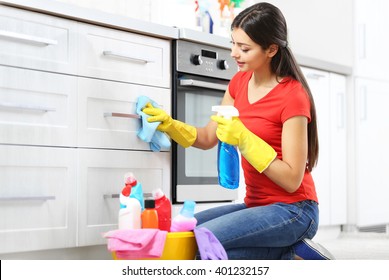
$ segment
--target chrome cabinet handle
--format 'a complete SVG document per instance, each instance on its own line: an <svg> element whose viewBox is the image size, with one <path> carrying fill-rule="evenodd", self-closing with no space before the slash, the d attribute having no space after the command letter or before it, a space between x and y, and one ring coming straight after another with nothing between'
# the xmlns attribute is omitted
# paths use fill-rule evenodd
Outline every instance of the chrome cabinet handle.
<svg viewBox="0 0 389 280"><path fill-rule="evenodd" d="M140 115L134 114L119 113L115 112L105 112L104 115L104 117L116 117L127 118L131 118L140 119L141 117Z"/></svg>
<svg viewBox="0 0 389 280"><path fill-rule="evenodd" d="M35 45L40 45L44 46L53 45L57 45L58 41L55 40L28 35L2 30L0 30L0 38L11 40L15 40L23 42L28 44Z"/></svg>
<svg viewBox="0 0 389 280"><path fill-rule="evenodd" d="M103 197L104 199L119 198L120 196L120 194L104 194Z"/></svg>
<svg viewBox="0 0 389 280"><path fill-rule="evenodd" d="M345 126L345 115L344 117L345 100L344 93L342 92L338 92L337 95L337 115L338 119L337 126L339 129L343 129Z"/></svg>
<svg viewBox="0 0 389 280"><path fill-rule="evenodd" d="M363 84L360 88L360 93L359 108L360 112L359 113L359 117L360 121L366 121L368 116L367 115L367 87L364 85Z"/></svg>
<svg viewBox="0 0 389 280"><path fill-rule="evenodd" d="M314 79L317 80L321 78L324 78L325 76L326 75L315 73L309 72L306 76L306 78L310 79Z"/></svg>
<svg viewBox="0 0 389 280"><path fill-rule="evenodd" d="M16 196L12 197L0 197L0 201L43 201L50 200L54 200L57 198L54 196Z"/></svg>
<svg viewBox="0 0 389 280"><path fill-rule="evenodd" d="M358 39L358 53L359 59L365 59L367 58L366 53L366 25L364 24L359 24L358 27L358 35L357 33Z"/></svg>
<svg viewBox="0 0 389 280"><path fill-rule="evenodd" d="M56 111L56 109L54 108L39 106L33 106L20 104L4 103L0 103L0 109L13 110L27 110L32 111L43 112L45 113L51 111Z"/></svg>
<svg viewBox="0 0 389 280"><path fill-rule="evenodd" d="M179 81L181 86L189 86L205 88L217 90L221 90L223 91L227 90L227 85L220 84L216 83L207 82L198 80L190 79L180 79Z"/></svg>
<svg viewBox="0 0 389 280"><path fill-rule="evenodd" d="M106 56L119 59L126 60L137 63L144 64L150 63L155 62L150 60L145 59L141 59L132 57L124 54L116 53L118 52L108 51L103 51L103 55Z"/></svg>

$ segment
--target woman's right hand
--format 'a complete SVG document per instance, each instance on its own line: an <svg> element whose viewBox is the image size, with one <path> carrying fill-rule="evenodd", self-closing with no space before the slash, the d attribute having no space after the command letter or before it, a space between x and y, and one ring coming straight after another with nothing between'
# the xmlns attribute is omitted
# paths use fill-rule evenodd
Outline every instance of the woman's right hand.
<svg viewBox="0 0 389 280"><path fill-rule="evenodd" d="M171 116L167 114L164 110L159 108L153 107L151 103L147 103L145 107L141 111L150 116L147 119L148 122L161 122L161 124L156 128L159 130L165 132L167 132L171 126L173 122L173 120Z"/></svg>
<svg viewBox="0 0 389 280"><path fill-rule="evenodd" d="M166 132L172 139L183 147L186 148L192 145L195 141L197 137L197 131L195 127L179 121L175 120L162 109L153 107L151 103L147 103L145 107L142 111L146 114L152 116L147 119L148 122L161 122L157 128L159 131Z"/></svg>

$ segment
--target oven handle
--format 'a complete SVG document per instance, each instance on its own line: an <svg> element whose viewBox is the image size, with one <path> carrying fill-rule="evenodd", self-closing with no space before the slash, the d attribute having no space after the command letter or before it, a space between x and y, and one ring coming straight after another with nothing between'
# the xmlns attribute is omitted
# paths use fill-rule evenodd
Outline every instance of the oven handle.
<svg viewBox="0 0 389 280"><path fill-rule="evenodd" d="M190 79L180 79L180 85L183 86L189 86L205 88L217 90L227 91L227 85L220 84L216 83L207 82L198 80Z"/></svg>

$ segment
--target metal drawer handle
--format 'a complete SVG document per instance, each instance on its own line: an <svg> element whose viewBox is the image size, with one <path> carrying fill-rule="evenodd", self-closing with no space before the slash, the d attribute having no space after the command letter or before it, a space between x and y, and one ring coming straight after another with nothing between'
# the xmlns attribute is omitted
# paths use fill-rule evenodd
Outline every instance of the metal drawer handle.
<svg viewBox="0 0 389 280"><path fill-rule="evenodd" d="M127 118L131 118L140 119L141 117L140 115L134 114L119 113L113 112L105 112L104 115L104 117L116 117Z"/></svg>
<svg viewBox="0 0 389 280"><path fill-rule="evenodd" d="M52 45L57 45L59 41L34 36L17 33L3 30L0 30L0 38L15 40L34 45L41 45L45 46Z"/></svg>
<svg viewBox="0 0 389 280"><path fill-rule="evenodd" d="M338 122L337 126L340 130L341 129L345 128L345 123L344 118L345 120L344 113L344 106L345 108L344 102L345 104L344 96L345 96L344 92L338 92L337 95L337 114Z"/></svg>
<svg viewBox="0 0 389 280"><path fill-rule="evenodd" d="M50 200L54 200L57 198L54 196L17 196L13 197L0 197L0 201L43 201Z"/></svg>
<svg viewBox="0 0 389 280"><path fill-rule="evenodd" d="M309 79L313 79L318 80L318 79L326 77L324 76L326 75L315 73L311 73L311 72L309 73L305 76Z"/></svg>
<svg viewBox="0 0 389 280"><path fill-rule="evenodd" d="M180 79L180 85L183 86L189 86L205 88L209 89L220 90L224 91L227 90L227 85L225 85L217 83L206 82L198 80L190 79Z"/></svg>
<svg viewBox="0 0 389 280"><path fill-rule="evenodd" d="M103 197L104 199L119 198L120 196L120 194L104 194Z"/></svg>
<svg viewBox="0 0 389 280"><path fill-rule="evenodd" d="M56 109L54 108L39 106L22 105L18 104L6 103L0 103L0 109L15 110L27 110L32 111L43 112L45 113L51 111L56 111Z"/></svg>
<svg viewBox="0 0 389 280"><path fill-rule="evenodd" d="M367 87L366 85L362 85L360 88L360 91L359 96L360 94L359 101L359 117L360 121L366 121L368 120L367 111L367 91Z"/></svg>
<svg viewBox="0 0 389 280"><path fill-rule="evenodd" d="M136 58L123 54L118 53L111 51L103 51L103 55L106 56L115 58L120 59L126 60L137 63L144 64L150 63L154 62L154 61L143 59Z"/></svg>

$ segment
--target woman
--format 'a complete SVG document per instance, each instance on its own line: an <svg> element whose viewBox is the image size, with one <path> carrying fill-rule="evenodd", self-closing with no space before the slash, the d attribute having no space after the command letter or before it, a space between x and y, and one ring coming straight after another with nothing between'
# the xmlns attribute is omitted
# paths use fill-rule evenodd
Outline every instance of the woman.
<svg viewBox="0 0 389 280"><path fill-rule="evenodd" d="M183 147L193 146L202 149L213 148L219 140L238 147L242 156L242 167L244 172L246 187L246 195L243 204L233 204L214 208L196 214L199 227L205 227L214 233L225 249L229 259L332 259L330 253L320 246L311 241L318 229L318 201L311 172L317 161L318 155L318 144L315 105L308 85L288 46L287 37L287 26L281 11L276 7L267 3L258 3L242 11L234 20L231 27L232 46L231 55L236 61L240 71L232 78L223 98L222 105L233 105L238 109L240 116L229 120L216 116L203 128L197 128L173 119L162 110L149 106L142 111L151 116L148 121L162 121L158 129L167 133L175 141Z"/></svg>

